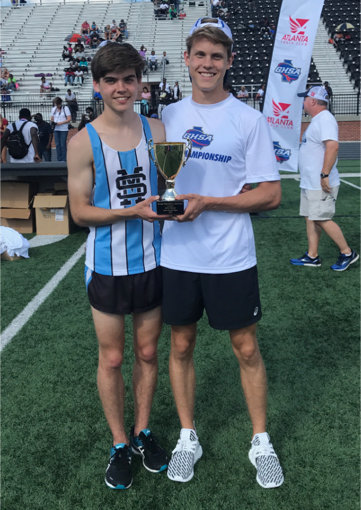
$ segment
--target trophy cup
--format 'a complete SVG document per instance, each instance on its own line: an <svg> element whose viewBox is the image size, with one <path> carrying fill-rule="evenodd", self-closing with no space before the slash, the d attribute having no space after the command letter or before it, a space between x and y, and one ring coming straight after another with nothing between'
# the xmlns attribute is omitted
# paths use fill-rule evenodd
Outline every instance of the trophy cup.
<svg viewBox="0 0 361 510"><path fill-rule="evenodd" d="M149 154L161 175L166 179L166 191L156 203L157 214L162 215L180 215L184 214L184 201L174 199L177 195L175 188L175 179L181 169L186 163L191 154L192 142L187 139L187 143L179 142L174 142L154 143L151 138L148 142L148 148ZM188 150L188 155L185 157L185 150ZM154 151L154 159L152 153L152 148Z"/></svg>

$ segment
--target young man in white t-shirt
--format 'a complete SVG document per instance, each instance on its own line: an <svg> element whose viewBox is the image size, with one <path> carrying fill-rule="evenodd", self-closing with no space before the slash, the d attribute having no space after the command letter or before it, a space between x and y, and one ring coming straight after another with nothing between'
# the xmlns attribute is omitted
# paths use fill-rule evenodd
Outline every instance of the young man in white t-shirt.
<svg viewBox="0 0 361 510"><path fill-rule="evenodd" d="M42 160L38 152L38 127L35 123L31 121L31 112L26 108L24 108L19 111L19 120L14 123L17 131L21 130L25 142L28 146L28 152L24 158L20 159L15 159L10 156L10 163L40 163ZM6 142L13 131L13 123L9 123L1 139L1 152L6 143Z"/></svg>
<svg viewBox="0 0 361 510"><path fill-rule="evenodd" d="M335 208L340 182L338 171L336 166L338 151L338 127L336 119L327 109L329 98L327 90L321 86L315 86L297 95L304 98L304 111L311 116L312 120L302 138L302 142L299 154L299 169L301 177L300 186L301 190L300 215L305 217L308 241L308 250L305 255L297 259L290 259L293 265L313 267L321 267L321 261L318 254L318 246L322 230L336 243L340 250L338 261L330 268L336 271L344 271L353 263L357 261L360 256L350 248L340 228L332 219L335 213Z"/></svg>
<svg viewBox="0 0 361 510"><path fill-rule="evenodd" d="M163 321L172 326L170 365L170 378L182 429L168 469L168 477L174 481L187 482L193 477L195 463L203 454L194 425L195 373L193 362L193 352L196 341L197 322L206 310L211 328L229 331L232 346L240 365L242 383L253 428L249 458L257 470L257 481L264 488L277 487L283 483L283 472L266 431L266 372L256 339L256 323L261 317L254 237L249 213L277 208L281 198L280 180L275 161L272 141L266 119L262 114L234 98L224 90L225 75L232 63L232 33L222 20L205 18L197 21L191 30L184 56L192 82L192 96L169 106L163 112L167 141L174 142L191 139L193 146L190 158L177 177L175 187L181 198L188 201L184 215L165 222L162 240L161 264L163 268ZM258 184L256 188L244 193L246 183Z"/></svg>

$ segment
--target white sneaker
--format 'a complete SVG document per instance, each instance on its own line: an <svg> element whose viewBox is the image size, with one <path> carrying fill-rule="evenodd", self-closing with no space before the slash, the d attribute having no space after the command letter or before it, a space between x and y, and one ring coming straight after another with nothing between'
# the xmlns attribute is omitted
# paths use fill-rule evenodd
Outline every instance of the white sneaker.
<svg viewBox="0 0 361 510"><path fill-rule="evenodd" d="M284 482L284 478L282 468L280 465L279 460L274 450L268 434L266 432L261 434L256 434L253 438L251 444L252 446L249 452L249 458L252 464L256 467L257 471L256 479L260 486L264 488L273 488L281 486Z"/></svg>
<svg viewBox="0 0 361 510"><path fill-rule="evenodd" d="M191 429L181 429L180 437L175 448L172 453L172 457L169 463L167 473L168 478L174 481L183 482L188 482L194 477L194 465L201 457L203 452L195 431Z"/></svg>

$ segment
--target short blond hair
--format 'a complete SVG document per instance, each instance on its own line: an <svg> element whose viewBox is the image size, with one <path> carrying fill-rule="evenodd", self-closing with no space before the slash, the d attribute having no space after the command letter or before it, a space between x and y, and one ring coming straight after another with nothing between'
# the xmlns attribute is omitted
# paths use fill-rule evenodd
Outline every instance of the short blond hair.
<svg viewBox="0 0 361 510"><path fill-rule="evenodd" d="M215 44L221 44L225 47L227 51L227 55L228 59L232 56L232 52L233 40L228 37L223 31L216 27L210 25L206 25L198 29L191 35L186 39L187 53L190 54L193 43L197 40L201 38L205 38ZM206 19L203 21L206 22Z"/></svg>

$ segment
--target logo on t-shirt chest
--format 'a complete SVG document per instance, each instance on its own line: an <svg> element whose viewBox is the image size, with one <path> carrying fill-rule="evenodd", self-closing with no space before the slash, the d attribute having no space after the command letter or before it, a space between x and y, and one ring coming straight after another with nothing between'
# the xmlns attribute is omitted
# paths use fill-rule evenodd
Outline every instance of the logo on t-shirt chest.
<svg viewBox="0 0 361 510"><path fill-rule="evenodd" d="M190 158L197 159L201 159L213 161L218 162L228 163L232 158L231 156L222 154L215 153L211 153L206 151L202 151L202 149L209 147L214 139L214 135L206 133L204 133L203 128L194 126L192 129L188 129L183 135L183 139L189 139L192 143L192 150ZM188 150L185 155L188 156Z"/></svg>

